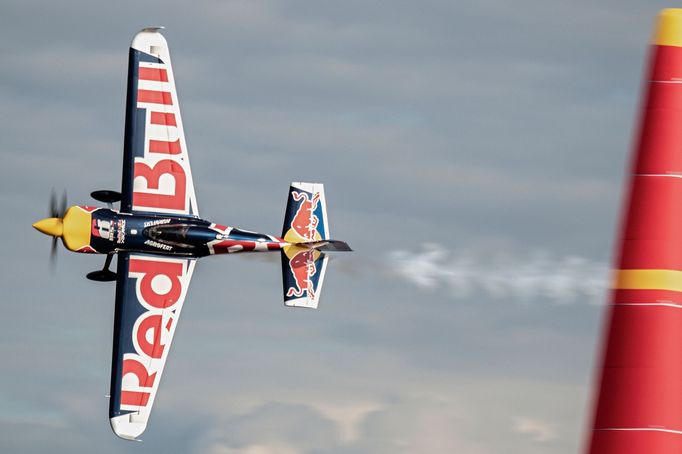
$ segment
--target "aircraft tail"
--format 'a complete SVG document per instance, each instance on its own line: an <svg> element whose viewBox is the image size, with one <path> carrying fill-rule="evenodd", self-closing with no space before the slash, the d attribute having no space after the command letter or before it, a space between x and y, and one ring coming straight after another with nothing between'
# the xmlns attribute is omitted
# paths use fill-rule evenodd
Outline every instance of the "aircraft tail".
<svg viewBox="0 0 682 454"><path fill-rule="evenodd" d="M282 234L282 238L291 243L311 241L330 238L326 211L326 204L323 184L295 182L290 185Z"/></svg>
<svg viewBox="0 0 682 454"><path fill-rule="evenodd" d="M290 186L282 234L282 238L290 244L281 251L284 301L286 306L317 308L320 293L328 260L327 251L351 251L350 247L344 242L330 239L329 226L327 219L326 205L323 184L295 182Z"/></svg>
<svg viewBox="0 0 682 454"><path fill-rule="evenodd" d="M328 259L327 255L314 249L292 245L284 248L281 253L284 303L286 306L295 307L317 308Z"/></svg>

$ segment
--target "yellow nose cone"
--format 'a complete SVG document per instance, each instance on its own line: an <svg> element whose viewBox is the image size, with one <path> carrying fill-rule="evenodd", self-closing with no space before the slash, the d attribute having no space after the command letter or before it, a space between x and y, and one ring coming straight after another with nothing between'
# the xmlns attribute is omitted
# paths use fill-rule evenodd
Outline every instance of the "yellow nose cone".
<svg viewBox="0 0 682 454"><path fill-rule="evenodd" d="M63 224L62 219L58 218L45 218L33 224L32 226L39 231L44 234L49 235L55 237L61 237L63 233Z"/></svg>

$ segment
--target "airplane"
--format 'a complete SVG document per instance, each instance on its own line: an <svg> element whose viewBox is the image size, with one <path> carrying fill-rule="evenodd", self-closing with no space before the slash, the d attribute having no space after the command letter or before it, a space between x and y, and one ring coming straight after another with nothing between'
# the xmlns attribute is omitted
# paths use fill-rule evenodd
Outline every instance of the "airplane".
<svg viewBox="0 0 682 454"><path fill-rule="evenodd" d="M327 251L351 251L347 243L330 239L323 184L296 182L290 185L281 237L252 232L204 220L199 215L168 46L159 26L142 29L134 36L129 52L123 166L121 191L103 190L91 192L92 197L108 207L77 205L66 208L66 198L59 207L53 194L49 217L32 224L40 232L53 237L52 250L54 256L59 238L68 250L83 253L107 254L103 268L88 274L87 278L96 281L116 281L116 291L109 415L111 427L116 435L124 439L137 440L146 428L173 337L197 259L210 255L255 252L279 252L281 256L284 305L291 307L317 308L328 259ZM118 256L116 271L109 270L114 255ZM113 208L114 203L120 203L118 210Z"/></svg>

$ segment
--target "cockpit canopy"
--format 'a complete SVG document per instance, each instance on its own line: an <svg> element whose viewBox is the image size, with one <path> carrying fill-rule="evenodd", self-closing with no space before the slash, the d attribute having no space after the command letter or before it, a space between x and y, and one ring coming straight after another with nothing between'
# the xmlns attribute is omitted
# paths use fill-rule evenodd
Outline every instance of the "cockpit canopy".
<svg viewBox="0 0 682 454"><path fill-rule="evenodd" d="M155 241L177 247L184 248L194 248L205 245L208 242L216 239L216 233L206 227L186 224L171 224L167 225L160 225L148 227L144 229L143 234L149 238Z"/></svg>

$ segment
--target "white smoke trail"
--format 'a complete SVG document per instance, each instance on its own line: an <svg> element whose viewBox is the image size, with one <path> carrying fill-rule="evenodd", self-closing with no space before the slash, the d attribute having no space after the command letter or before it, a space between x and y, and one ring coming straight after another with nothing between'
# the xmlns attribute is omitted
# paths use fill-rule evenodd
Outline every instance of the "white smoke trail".
<svg viewBox="0 0 682 454"><path fill-rule="evenodd" d="M510 298L521 301L543 298L559 303L584 302L599 304L604 301L609 268L606 264L597 262L579 256L568 256L557 258L546 252L537 252L523 258L499 255L488 258L475 257L469 254L460 254L436 244L425 244L419 252L397 250L390 253L388 258L391 274L424 289L447 288L455 298L464 298L483 293L495 299Z"/></svg>

